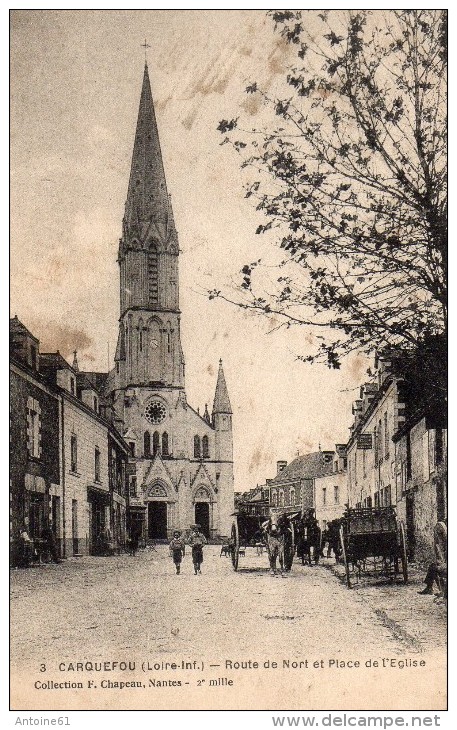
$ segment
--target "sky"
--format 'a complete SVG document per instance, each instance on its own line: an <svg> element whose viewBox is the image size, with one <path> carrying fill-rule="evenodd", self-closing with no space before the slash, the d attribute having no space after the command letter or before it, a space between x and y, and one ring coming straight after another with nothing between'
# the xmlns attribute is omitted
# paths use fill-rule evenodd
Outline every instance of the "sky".
<svg viewBox="0 0 457 730"><path fill-rule="evenodd" d="M279 88L290 50L281 43L264 11L250 10L79 10L43 11L15 10L11 22L11 311L40 339L42 351L58 350L69 359L76 348L81 369L105 371L113 366L119 314L119 286L117 257L144 66L144 38L149 43L148 64L168 187L180 242L180 295L182 343L186 361L186 391L189 404L201 410L213 401L218 361L222 357L234 415L235 490L244 491L275 475L277 459L291 461L296 455L346 442L351 421L351 404L365 378L366 360L352 356L338 371L297 361L297 354L309 354L304 330L273 331L269 321L204 295L211 288L224 289L237 279L241 266L263 255L268 243L254 232L262 220L244 195L239 155L227 145L221 147L218 121L242 115L253 125L259 111L243 93L247 84L254 81L273 92Z"/></svg>

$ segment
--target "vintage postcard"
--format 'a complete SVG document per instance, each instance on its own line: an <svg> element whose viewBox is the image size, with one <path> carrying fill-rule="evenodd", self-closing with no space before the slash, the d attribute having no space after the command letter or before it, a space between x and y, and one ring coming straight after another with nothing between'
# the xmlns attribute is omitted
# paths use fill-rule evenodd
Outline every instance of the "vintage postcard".
<svg viewBox="0 0 457 730"><path fill-rule="evenodd" d="M156 710L431 711L447 708L447 266L446 115L447 11L439 10L37 10L11 10L10 627L10 701L12 710Z"/></svg>

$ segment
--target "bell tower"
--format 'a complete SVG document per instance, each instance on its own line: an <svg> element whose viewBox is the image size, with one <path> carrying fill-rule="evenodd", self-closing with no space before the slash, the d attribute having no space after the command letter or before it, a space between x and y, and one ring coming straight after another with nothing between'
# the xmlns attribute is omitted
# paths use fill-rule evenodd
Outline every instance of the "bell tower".
<svg viewBox="0 0 457 730"><path fill-rule="evenodd" d="M115 390L135 387L184 388L184 364L180 338L180 318L178 284L179 245L164 170L147 64L145 65L127 196L118 256L120 271L120 313L118 341L115 358Z"/></svg>
<svg viewBox="0 0 457 730"><path fill-rule="evenodd" d="M119 332L115 356L115 368L108 375L107 390L113 406L116 425L131 449L129 464L129 503L128 514L130 525L140 526L145 539L168 539L175 528L186 529L198 520L208 537L229 534L234 499L233 474L232 412L224 373L220 362L212 418L206 408L204 417L188 403L185 392L184 359L181 345L178 273L179 243L166 182L147 64L145 64L118 258L120 274L120 303Z"/></svg>

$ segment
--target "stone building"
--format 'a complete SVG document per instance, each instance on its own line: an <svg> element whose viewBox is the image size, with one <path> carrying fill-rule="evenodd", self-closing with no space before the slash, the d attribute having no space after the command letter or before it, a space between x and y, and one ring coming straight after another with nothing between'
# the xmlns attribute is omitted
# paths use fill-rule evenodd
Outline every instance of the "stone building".
<svg viewBox="0 0 457 730"><path fill-rule="evenodd" d="M446 418L446 405L443 385L446 379L439 371L445 369L444 343L438 338L429 347L415 354L395 353L375 358L376 373L372 381L360 387L360 397L353 405L354 420L347 447L348 459L348 499L351 507L372 507L396 505L398 516L406 523L409 557L428 558L432 555L434 524L447 515Z"/></svg>
<svg viewBox="0 0 457 730"><path fill-rule="evenodd" d="M405 407L403 391L403 379L397 360L384 358L376 358L377 374L374 380L361 386L359 399L355 401L352 411L354 418L347 447L348 469L348 498L351 507L367 507L386 506L395 502L394 486L395 482L395 448L391 437L405 421Z"/></svg>
<svg viewBox="0 0 457 730"><path fill-rule="evenodd" d="M40 371L39 341L15 316L10 322L10 537L11 561L14 566L20 563L20 552L19 535L24 526L32 539L39 540L44 529L51 526L59 549L62 550L63 531L62 526L62 507L63 503L62 480L60 469L60 397L46 382Z"/></svg>
<svg viewBox="0 0 457 730"><path fill-rule="evenodd" d="M232 410L223 369L220 361L212 413L206 408L202 416L188 404L185 389L185 365L180 336L181 313L179 306L179 243L165 177L147 65L145 66L127 196L118 256L120 271L120 307L119 332L114 368L106 381L106 393L111 399L116 421L131 449L129 468L130 488L130 520L139 522L146 539L167 539L175 528L185 529L198 522L208 537L229 533L234 502L233 473Z"/></svg>
<svg viewBox="0 0 457 730"><path fill-rule="evenodd" d="M290 511L295 510L300 511L315 508L314 479L332 472L334 455L333 451L320 451L298 456L289 464L285 461L277 461L277 475L267 482L270 493L270 504L272 514L286 510Z"/></svg>
<svg viewBox="0 0 457 730"><path fill-rule="evenodd" d="M410 558L428 561L433 557L433 530L437 520L444 520L447 516L447 468L446 464L447 432L445 425L444 413L440 414L429 412L422 408L412 415L393 436L396 452L396 468L395 497L398 515L405 521Z"/></svg>
<svg viewBox="0 0 457 730"><path fill-rule="evenodd" d="M66 557L82 554L96 554L102 551L100 536L102 529L108 529L112 549L124 549L126 542L127 488L126 475L129 447L103 413L104 394L90 381L94 374L78 372L76 357L72 367L59 353L40 353L39 342L16 317L10 322L11 340L11 475L10 536L12 547L12 562L17 563L19 529L25 524L31 537L38 546L44 529L50 527L54 534L60 555Z"/></svg>
<svg viewBox="0 0 457 730"><path fill-rule="evenodd" d="M348 502L347 467L346 446L342 444L336 444L332 462L332 469L330 473L318 475L314 479L314 501L315 515L322 530L325 530L328 522L342 517Z"/></svg>
<svg viewBox="0 0 457 730"><path fill-rule="evenodd" d="M257 486L247 492L240 494L236 500L236 509L243 513L255 516L264 516L269 514L270 505L269 500L269 489L267 485Z"/></svg>
<svg viewBox="0 0 457 730"><path fill-rule="evenodd" d="M443 336L434 336L422 343L416 355L408 360L404 378L405 420L393 435L396 454L396 477L395 481L397 512L405 521L410 555L428 562L433 556L433 531L436 521L447 519L447 342Z"/></svg>

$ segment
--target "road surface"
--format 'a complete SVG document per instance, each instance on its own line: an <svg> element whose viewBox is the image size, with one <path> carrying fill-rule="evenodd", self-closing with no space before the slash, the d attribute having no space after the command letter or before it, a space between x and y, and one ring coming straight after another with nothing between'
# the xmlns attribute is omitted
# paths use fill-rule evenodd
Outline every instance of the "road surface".
<svg viewBox="0 0 457 730"><path fill-rule="evenodd" d="M430 598L416 595L420 585L368 585L349 591L328 566L304 567L295 562L289 577L271 576L267 569L267 557L249 548L236 574L229 558L219 556L218 546L206 546L202 575L194 576L190 556L185 556L181 575L177 576L165 545L140 553L136 556L87 557L11 572L11 645L12 699L14 709L64 708L199 708L203 706L249 709L358 709L362 708L443 709L445 702L445 610ZM132 682L132 687L109 686L109 682ZM77 688L59 687L65 683L77 683ZM121 670L116 662L124 662L128 667Z"/></svg>

